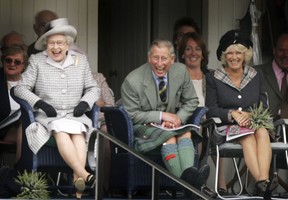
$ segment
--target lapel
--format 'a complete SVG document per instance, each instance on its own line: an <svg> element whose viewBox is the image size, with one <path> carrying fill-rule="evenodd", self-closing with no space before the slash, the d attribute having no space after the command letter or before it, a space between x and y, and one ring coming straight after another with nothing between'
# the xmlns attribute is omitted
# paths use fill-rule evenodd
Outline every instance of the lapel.
<svg viewBox="0 0 288 200"><path fill-rule="evenodd" d="M282 95L279 89L279 88L276 77L274 71L272 67L272 65L269 64L265 65L265 66L263 70L265 78L266 79L268 83L274 91L275 91L278 96L278 97L282 99ZM273 74L273 76L270 75Z"/></svg>
<svg viewBox="0 0 288 200"><path fill-rule="evenodd" d="M157 106L157 95L154 94L157 94L156 88L156 84L152 74L152 70L148 62L144 71L144 78L143 76L144 81L143 82L144 92L152 109L155 110L156 110Z"/></svg>
<svg viewBox="0 0 288 200"><path fill-rule="evenodd" d="M179 82L184 80L180 80L182 79L177 77L178 74L176 70L177 66L172 65L169 71L168 76L168 86L167 84L168 92L168 103L166 111L167 110L173 110L173 109L175 106L175 100L176 94L178 91L179 86Z"/></svg>

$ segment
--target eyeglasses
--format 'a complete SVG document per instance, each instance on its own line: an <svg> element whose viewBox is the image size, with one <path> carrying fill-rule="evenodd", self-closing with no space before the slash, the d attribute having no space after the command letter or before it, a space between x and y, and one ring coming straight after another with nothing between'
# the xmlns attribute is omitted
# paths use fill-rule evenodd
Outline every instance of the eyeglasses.
<svg viewBox="0 0 288 200"><path fill-rule="evenodd" d="M7 58L2 61L6 64L10 64L14 63L15 66L19 66L25 63L21 61L16 59L15 60L10 58Z"/></svg>
<svg viewBox="0 0 288 200"><path fill-rule="evenodd" d="M65 43L66 45L66 41L62 41L60 40L58 41L49 41L47 42L48 46L55 46L56 43L57 45L58 46L64 46Z"/></svg>

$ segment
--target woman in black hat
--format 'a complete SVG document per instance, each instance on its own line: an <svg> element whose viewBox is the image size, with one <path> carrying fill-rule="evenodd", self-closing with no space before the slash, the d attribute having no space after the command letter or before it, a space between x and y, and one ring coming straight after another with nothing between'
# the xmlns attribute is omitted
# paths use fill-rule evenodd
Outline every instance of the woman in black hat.
<svg viewBox="0 0 288 200"><path fill-rule="evenodd" d="M269 172L272 155L269 132L266 128L261 127L255 130L250 128L251 122L251 115L250 108L257 106L261 103L267 108L267 97L265 93L263 81L263 74L248 65L253 55L252 43L249 39L242 36L240 31L236 30L232 30L224 34L220 40L219 46L217 50L217 58L222 63L222 67L206 75L206 105L209 109L206 117L219 117L226 129L225 132L242 132L244 129L249 131L253 134L246 135L234 140L241 144L243 148L244 158L246 164L250 172L256 181L254 195L259 195L264 196L264 199L270 199L272 190L277 187L276 180L269 181Z"/></svg>

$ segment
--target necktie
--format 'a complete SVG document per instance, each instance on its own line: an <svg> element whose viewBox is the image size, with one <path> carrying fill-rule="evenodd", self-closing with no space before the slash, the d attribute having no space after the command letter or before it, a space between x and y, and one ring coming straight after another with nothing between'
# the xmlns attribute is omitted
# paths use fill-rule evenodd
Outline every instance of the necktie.
<svg viewBox="0 0 288 200"><path fill-rule="evenodd" d="M159 82L158 86L159 88L159 92L160 98L162 102L165 102L167 98L167 93L166 84L163 77L161 77L160 79L159 77Z"/></svg>
<svg viewBox="0 0 288 200"><path fill-rule="evenodd" d="M281 92L283 99L281 106L281 110L280 117L283 118L288 118L288 111L287 94L287 70L283 70L284 75L282 81L281 88Z"/></svg>

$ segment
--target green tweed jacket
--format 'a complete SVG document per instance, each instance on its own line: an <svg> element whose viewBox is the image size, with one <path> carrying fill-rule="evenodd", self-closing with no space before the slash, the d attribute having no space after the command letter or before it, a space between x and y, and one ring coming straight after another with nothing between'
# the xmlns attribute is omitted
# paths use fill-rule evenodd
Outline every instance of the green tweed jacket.
<svg viewBox="0 0 288 200"><path fill-rule="evenodd" d="M157 110L159 104L159 100L157 86L154 79L153 80L152 70L149 63L146 63L128 74L121 87L121 95L123 106L130 116L134 125L144 124L152 122L160 123L160 110ZM183 124L186 123L187 119L191 116L198 105L198 98L192 83L187 72L185 65L176 62L170 69L168 73L168 83L167 87L168 93L168 103L165 111L168 112L177 114L181 120ZM139 138L145 138L146 140L149 138L153 140L163 138L162 140L155 143L155 147L165 141L168 138L159 136L153 138L148 136L147 133L152 134L154 131L141 131L141 133L134 133ZM158 134L163 134L163 132L158 132ZM178 133L173 133L170 137Z"/></svg>

